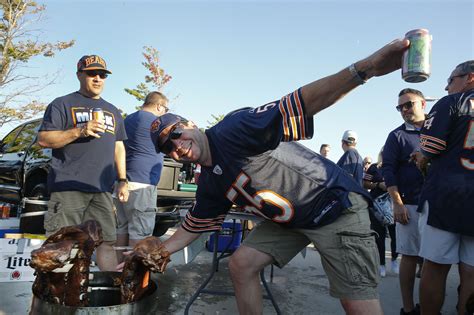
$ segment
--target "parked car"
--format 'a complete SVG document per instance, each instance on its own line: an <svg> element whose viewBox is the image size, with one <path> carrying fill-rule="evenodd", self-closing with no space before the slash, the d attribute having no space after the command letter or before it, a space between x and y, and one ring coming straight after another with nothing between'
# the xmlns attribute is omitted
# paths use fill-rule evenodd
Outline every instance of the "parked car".
<svg viewBox="0 0 474 315"><path fill-rule="evenodd" d="M2 139L0 143L0 201L15 204L19 204L23 197L29 197L41 199L48 199L47 180L47 176L49 169L49 163L51 159L52 150L40 147L36 141L37 133L42 122L42 119L37 119L19 125L15 128Z"/></svg>
<svg viewBox="0 0 474 315"><path fill-rule="evenodd" d="M43 119L36 119L19 125L6 135L0 143L0 202L4 202L19 205L24 197L32 199L48 200L47 177L50 168L49 164L52 156L52 149L40 147L37 141L37 134ZM178 182L180 170L183 165L165 157L161 178L158 184L158 190L157 211L163 215L157 217L154 235L159 236L165 233L168 228L176 224L180 220L176 215L167 217L165 213L183 205L187 205L195 200L195 192L180 191Z"/></svg>

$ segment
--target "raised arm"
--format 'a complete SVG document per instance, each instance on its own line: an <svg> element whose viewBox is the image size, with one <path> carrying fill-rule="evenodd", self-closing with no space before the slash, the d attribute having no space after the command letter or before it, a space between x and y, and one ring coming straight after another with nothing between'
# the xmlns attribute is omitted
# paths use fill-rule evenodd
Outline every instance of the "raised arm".
<svg viewBox="0 0 474 315"><path fill-rule="evenodd" d="M409 46L409 41L405 39L397 39L386 45L368 57L355 63L352 71L347 67L335 74L320 79L302 87L302 94L304 101L307 115L311 116L332 105L342 98L349 92L362 83L361 79L367 80L373 77L387 74L401 68L401 61L403 53ZM356 73L360 74L360 79Z"/></svg>

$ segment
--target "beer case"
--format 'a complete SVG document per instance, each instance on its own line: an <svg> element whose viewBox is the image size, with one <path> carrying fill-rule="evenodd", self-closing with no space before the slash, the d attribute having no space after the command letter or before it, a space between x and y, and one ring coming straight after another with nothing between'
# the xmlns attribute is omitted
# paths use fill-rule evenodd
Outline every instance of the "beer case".
<svg viewBox="0 0 474 315"><path fill-rule="evenodd" d="M0 282L11 282L34 281L35 277L34 274L35 270L30 267L29 264L31 260L31 251L40 247L45 240L33 239L14 239L0 238Z"/></svg>

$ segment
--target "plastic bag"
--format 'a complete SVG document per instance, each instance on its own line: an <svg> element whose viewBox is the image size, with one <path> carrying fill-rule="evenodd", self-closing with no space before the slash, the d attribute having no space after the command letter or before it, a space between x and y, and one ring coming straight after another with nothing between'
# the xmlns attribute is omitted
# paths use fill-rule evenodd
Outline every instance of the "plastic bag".
<svg viewBox="0 0 474 315"><path fill-rule="evenodd" d="M383 225L389 225L394 224L393 212L392 201L390 196L388 192L376 197L373 201L374 206L373 209L373 213L376 219Z"/></svg>

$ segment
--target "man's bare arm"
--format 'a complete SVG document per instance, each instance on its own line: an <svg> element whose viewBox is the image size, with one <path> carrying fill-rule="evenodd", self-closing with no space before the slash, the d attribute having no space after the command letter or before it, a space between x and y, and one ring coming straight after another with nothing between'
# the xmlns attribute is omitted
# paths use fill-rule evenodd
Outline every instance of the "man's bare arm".
<svg viewBox="0 0 474 315"><path fill-rule="evenodd" d="M180 226L176 231L170 238L163 242L163 244L170 253L173 253L178 251L182 249L191 243L198 238L201 234L199 233L190 233Z"/></svg>
<svg viewBox="0 0 474 315"><path fill-rule="evenodd" d="M337 73L320 79L302 87L302 93L307 116L311 116L332 105L342 98L348 93L360 84L348 68L345 68ZM403 53L409 46L409 41L405 39L401 40L397 39L386 45L368 57L355 63L355 69L359 72L364 72L367 80L375 76L381 76L392 72L401 68L401 61Z"/></svg>
<svg viewBox="0 0 474 315"><path fill-rule="evenodd" d="M38 134L38 142L40 146L55 149L63 147L72 142L80 138L91 136L98 138L100 138L99 133L105 132L105 127L104 123L99 121L91 120L81 127L72 128L67 130L41 131Z"/></svg>

